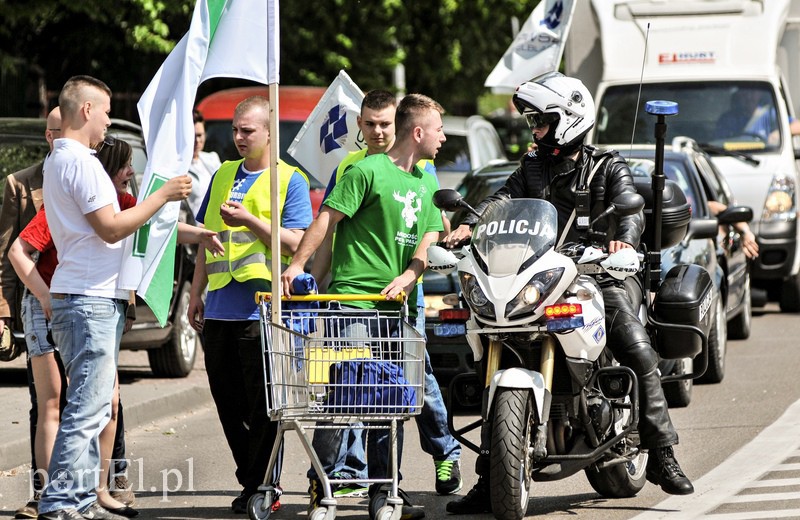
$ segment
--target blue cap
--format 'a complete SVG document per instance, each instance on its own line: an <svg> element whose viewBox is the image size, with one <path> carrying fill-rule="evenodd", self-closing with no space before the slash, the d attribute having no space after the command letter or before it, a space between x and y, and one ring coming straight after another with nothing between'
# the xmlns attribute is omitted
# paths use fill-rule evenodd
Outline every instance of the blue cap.
<svg viewBox="0 0 800 520"><path fill-rule="evenodd" d="M664 100L655 100L646 102L645 109L647 113L654 115L674 115L678 113L678 103Z"/></svg>

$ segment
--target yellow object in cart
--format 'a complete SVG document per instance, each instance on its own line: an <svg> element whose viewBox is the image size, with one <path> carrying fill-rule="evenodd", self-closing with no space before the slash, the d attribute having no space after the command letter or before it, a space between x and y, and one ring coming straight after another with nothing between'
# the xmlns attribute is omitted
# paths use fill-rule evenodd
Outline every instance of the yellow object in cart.
<svg viewBox="0 0 800 520"><path fill-rule="evenodd" d="M367 359L371 358L371 349L368 347L308 347L308 354L309 384L329 384L330 365L342 361L354 359Z"/></svg>

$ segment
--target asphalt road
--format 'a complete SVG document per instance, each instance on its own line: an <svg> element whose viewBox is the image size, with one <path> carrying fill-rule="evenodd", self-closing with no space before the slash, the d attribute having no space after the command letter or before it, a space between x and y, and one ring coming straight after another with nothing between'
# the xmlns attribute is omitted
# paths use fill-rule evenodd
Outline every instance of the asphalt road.
<svg viewBox="0 0 800 520"><path fill-rule="evenodd" d="M799 518L800 480L800 405L792 406L800 397L800 385L796 384L800 360L796 350L800 327L797 315L783 315L771 306L763 315L755 316L751 340L729 342L727 374L721 385L696 386L691 406L671 412L681 440L676 452L685 471L695 481L696 495L671 498L649 484L635 499L605 500L593 491L581 473L561 482L534 484L528 516L617 519L640 518L693 518L736 519L759 518ZM213 409L207 402L188 409L174 410L159 419L143 423L128 432L131 479L138 496L137 503L144 518L234 518L227 508L238 491L233 474L233 466ZM446 518L445 506L450 497L438 497L433 491L433 464L420 449L413 420L407 423L402 486L414 501L425 506L428 518ZM295 432L286 432L287 449L282 482L284 489L283 508L269 518L305 518L307 502L305 472L310 462ZM0 479L0 518L9 518L27 496L27 465L5 468ZM366 499L341 499L337 510L339 518L367 518ZM465 451L463 456L464 494L474 482L474 454ZM130 387L145 388L154 384L143 377L123 385L123 400ZM2 386L0 392L19 392L23 389ZM472 418L467 415L456 418L459 423ZM473 515L474 519L492 518L488 515ZM166 384L159 391L169 391Z"/></svg>

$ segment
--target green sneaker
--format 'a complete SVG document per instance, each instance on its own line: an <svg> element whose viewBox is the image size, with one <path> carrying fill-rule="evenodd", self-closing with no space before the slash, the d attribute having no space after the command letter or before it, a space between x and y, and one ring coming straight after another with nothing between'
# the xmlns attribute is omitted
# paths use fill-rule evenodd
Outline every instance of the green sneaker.
<svg viewBox="0 0 800 520"><path fill-rule="evenodd" d="M367 487L357 483L342 483L334 485L333 496L337 498L340 497L355 497L362 498L366 497L368 493L368 489Z"/></svg>
<svg viewBox="0 0 800 520"><path fill-rule="evenodd" d="M459 460L446 460L444 461L434 461L436 472L436 481L435 485L436 491L439 495L447 495L456 493L462 488L462 480L460 472Z"/></svg>
<svg viewBox="0 0 800 520"><path fill-rule="evenodd" d="M351 482L344 482L332 484L332 493L335 498L340 497L354 497L363 498L368 496L368 488L360 483L353 481ZM346 473L335 472L330 478L334 479L349 480L354 480L352 476Z"/></svg>

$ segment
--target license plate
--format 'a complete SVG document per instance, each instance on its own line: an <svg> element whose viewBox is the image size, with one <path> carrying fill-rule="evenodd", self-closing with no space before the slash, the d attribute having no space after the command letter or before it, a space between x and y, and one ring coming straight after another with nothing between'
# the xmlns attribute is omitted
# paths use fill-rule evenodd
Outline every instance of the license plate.
<svg viewBox="0 0 800 520"><path fill-rule="evenodd" d="M461 336L465 335L466 331L466 327L464 323L440 323L434 325L434 335L441 337L448 337Z"/></svg>

